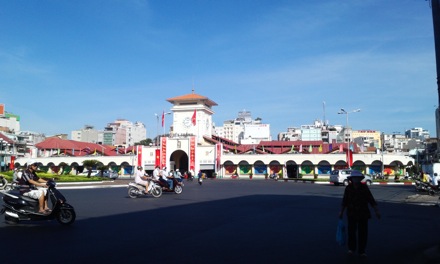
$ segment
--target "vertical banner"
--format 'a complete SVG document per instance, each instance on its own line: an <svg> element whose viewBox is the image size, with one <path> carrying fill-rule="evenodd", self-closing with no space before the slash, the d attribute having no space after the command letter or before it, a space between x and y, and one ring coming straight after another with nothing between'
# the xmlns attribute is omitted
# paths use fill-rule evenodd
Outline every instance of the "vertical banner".
<svg viewBox="0 0 440 264"><path fill-rule="evenodd" d="M10 159L10 168L8 169L13 170L15 166L15 161L16 157L15 156L11 156Z"/></svg>
<svg viewBox="0 0 440 264"><path fill-rule="evenodd" d="M191 138L190 136L189 156L189 164L190 170L194 172L194 173L198 173L195 170L195 164L196 146L196 137L192 136Z"/></svg>
<svg viewBox="0 0 440 264"><path fill-rule="evenodd" d="M161 164L160 165L161 167L165 167L167 163L166 160L167 141L167 137L162 137L161 139L161 143L160 160Z"/></svg>
<svg viewBox="0 0 440 264"><path fill-rule="evenodd" d="M160 166L160 149L156 149L155 152L155 167L158 166Z"/></svg>
<svg viewBox="0 0 440 264"><path fill-rule="evenodd" d="M137 148L137 166L143 166L142 163L142 145L138 145Z"/></svg>
<svg viewBox="0 0 440 264"><path fill-rule="evenodd" d="M216 149L215 164L215 168L216 172L220 171L221 167L221 163L222 147L222 143L217 143L216 145Z"/></svg>

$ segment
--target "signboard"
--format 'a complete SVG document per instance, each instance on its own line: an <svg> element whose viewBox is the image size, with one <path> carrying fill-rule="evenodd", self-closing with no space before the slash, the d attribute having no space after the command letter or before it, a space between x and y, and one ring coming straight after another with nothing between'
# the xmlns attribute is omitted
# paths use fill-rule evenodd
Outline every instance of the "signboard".
<svg viewBox="0 0 440 264"><path fill-rule="evenodd" d="M195 164L196 146L196 139L193 135L193 137L190 137L189 152L189 164L190 170L195 172Z"/></svg>
<svg viewBox="0 0 440 264"><path fill-rule="evenodd" d="M167 137L162 137L161 140L161 147L160 156L161 166L164 167L166 166L167 162L166 158L167 152L166 154L167 146Z"/></svg>

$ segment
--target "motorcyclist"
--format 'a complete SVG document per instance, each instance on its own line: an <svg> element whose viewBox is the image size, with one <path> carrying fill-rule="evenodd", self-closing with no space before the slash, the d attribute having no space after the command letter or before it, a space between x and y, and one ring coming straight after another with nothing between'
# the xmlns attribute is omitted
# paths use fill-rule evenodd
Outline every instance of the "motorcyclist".
<svg viewBox="0 0 440 264"><path fill-rule="evenodd" d="M47 181L42 179L37 176L36 171L38 167L38 163L32 160L28 162L28 168L23 172L20 183L21 184L20 188L20 192L25 196L38 200L39 204L39 213L43 214L47 214L51 211L48 207L45 197L47 194Z"/></svg>
<svg viewBox="0 0 440 264"><path fill-rule="evenodd" d="M173 182L168 173L166 166L165 168L164 166L162 171L160 171L159 177L160 175L160 180L164 186L167 186L171 191L173 188Z"/></svg>
<svg viewBox="0 0 440 264"><path fill-rule="evenodd" d="M138 166L137 169L137 170L135 173L135 181L136 183L144 186L145 188L145 192L146 194L148 189L149 183L148 179L149 180L150 179L143 170L142 166Z"/></svg>

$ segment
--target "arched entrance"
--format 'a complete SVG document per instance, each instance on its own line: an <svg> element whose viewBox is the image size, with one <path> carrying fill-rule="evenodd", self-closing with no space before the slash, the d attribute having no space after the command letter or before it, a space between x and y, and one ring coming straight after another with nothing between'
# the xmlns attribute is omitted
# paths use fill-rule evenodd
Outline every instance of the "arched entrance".
<svg viewBox="0 0 440 264"><path fill-rule="evenodd" d="M286 166L287 176L289 178L298 178L298 166L295 161L290 160L286 162Z"/></svg>
<svg viewBox="0 0 440 264"><path fill-rule="evenodd" d="M189 169L189 159L187 154L182 150L177 150L171 154L170 159L170 170L175 170L179 169L179 170L183 175L183 173L188 171Z"/></svg>

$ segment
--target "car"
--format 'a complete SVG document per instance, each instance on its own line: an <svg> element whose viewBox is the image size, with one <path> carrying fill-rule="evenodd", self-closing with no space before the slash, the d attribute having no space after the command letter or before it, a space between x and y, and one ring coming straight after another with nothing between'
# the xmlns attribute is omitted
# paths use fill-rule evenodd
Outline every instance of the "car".
<svg viewBox="0 0 440 264"><path fill-rule="evenodd" d="M100 172L97 170L91 170L90 172L90 176L99 176ZM76 174L79 176L87 176L89 175L89 171L88 170L84 170L83 172Z"/></svg>
<svg viewBox="0 0 440 264"><path fill-rule="evenodd" d="M100 170L91 170L90 176L105 177L111 179L115 179L119 177L119 175L117 172L110 170L106 170L102 171L102 175ZM89 171L87 170L86 170L81 173L77 174L80 176L88 176Z"/></svg>
<svg viewBox="0 0 440 264"><path fill-rule="evenodd" d="M348 169L342 169L340 170L334 170L331 172L330 179L330 183L332 183L337 186L341 184L342 184L346 186L348 185L348 181L347 177L352 176L364 176L364 178L361 182L368 185L371 185L373 181L371 177L367 175L365 175L360 172L356 170Z"/></svg>
<svg viewBox="0 0 440 264"><path fill-rule="evenodd" d="M118 172L110 170L104 170L102 174L103 177L106 177L112 179L117 179L119 176Z"/></svg>

